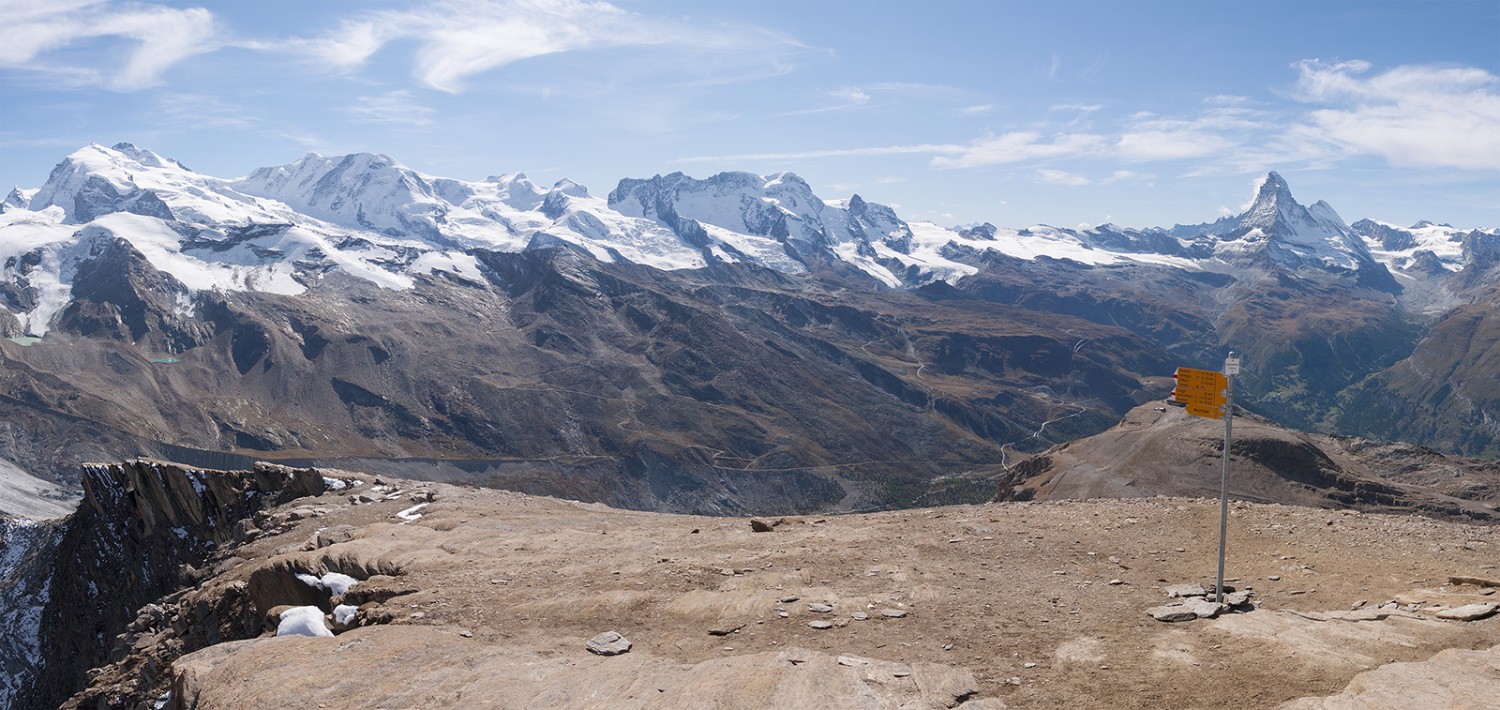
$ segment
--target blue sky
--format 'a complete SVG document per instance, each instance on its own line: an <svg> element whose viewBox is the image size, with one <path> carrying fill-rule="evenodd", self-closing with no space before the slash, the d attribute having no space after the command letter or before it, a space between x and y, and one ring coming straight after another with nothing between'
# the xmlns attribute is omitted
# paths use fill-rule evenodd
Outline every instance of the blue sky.
<svg viewBox="0 0 1500 710"><path fill-rule="evenodd" d="M567 176L604 195L619 179L679 171L700 177L727 170L798 172L825 198L862 197L896 207L905 219L1008 226L1116 223L1136 227L1206 221L1241 209L1266 170L1280 171L1303 203L1326 198L1348 222L1365 216L1404 224L1427 218L1469 227L1500 227L1500 1L1483 2L1037 2L773 2L381 1L108 2L92 0L0 0L0 185L38 186L61 157L87 143L132 142L222 178L292 161L306 153L382 152L424 173L466 179L520 171L545 184Z"/></svg>

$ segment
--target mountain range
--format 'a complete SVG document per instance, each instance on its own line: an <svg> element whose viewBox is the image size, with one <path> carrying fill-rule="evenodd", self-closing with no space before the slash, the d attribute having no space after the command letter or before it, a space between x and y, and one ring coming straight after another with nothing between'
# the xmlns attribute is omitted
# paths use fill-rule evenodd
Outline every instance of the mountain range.
<svg viewBox="0 0 1500 710"><path fill-rule="evenodd" d="M0 434L0 458L53 482L75 483L80 459L213 454L424 469L429 476L646 508L700 512L850 509L982 498L1015 455L1105 430L1136 405L1165 393L1174 365L1215 367L1229 348L1245 356L1237 402L1286 426L1408 440L1444 451L1490 457L1500 453L1500 328L1493 315L1500 300L1500 230L1345 220L1326 202L1302 206L1278 173L1267 175L1244 214L1166 228L946 225L902 220L895 210L860 198L825 200L795 174L723 173L701 180L678 173L622 181L603 199L567 179L544 189L518 173L469 182L421 174L384 155L309 156L231 180L200 174L175 161L127 144L88 146L66 157L39 188L13 190L0 205Z"/></svg>

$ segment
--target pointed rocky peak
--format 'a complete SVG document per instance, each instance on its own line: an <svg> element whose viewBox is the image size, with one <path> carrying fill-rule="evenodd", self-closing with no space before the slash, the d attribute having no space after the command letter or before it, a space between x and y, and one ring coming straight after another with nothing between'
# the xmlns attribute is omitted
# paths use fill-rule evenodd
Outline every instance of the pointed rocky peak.
<svg viewBox="0 0 1500 710"><path fill-rule="evenodd" d="M35 190L29 191L24 190L16 185L7 195L3 201L0 201L0 210L12 208L27 209L31 200L31 196L35 194Z"/></svg>
<svg viewBox="0 0 1500 710"><path fill-rule="evenodd" d="M1257 201L1278 199L1283 197L1291 198L1290 186L1280 174L1274 171L1270 171L1259 187L1257 195Z"/></svg>
<svg viewBox="0 0 1500 710"><path fill-rule="evenodd" d="M1274 233L1279 223L1283 223L1299 213L1305 214L1305 210L1293 197L1286 181L1275 171L1269 173L1258 189L1256 196L1248 210L1240 216L1238 221L1241 228L1246 229L1260 228L1268 235Z"/></svg>

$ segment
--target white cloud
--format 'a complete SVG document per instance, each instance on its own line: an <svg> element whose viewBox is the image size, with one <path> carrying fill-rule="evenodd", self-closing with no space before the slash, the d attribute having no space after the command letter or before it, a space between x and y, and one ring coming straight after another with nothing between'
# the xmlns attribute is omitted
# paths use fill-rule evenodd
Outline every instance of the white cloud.
<svg viewBox="0 0 1500 710"><path fill-rule="evenodd" d="M252 109L215 95L190 93L163 93L156 98L149 110L142 113L147 123L170 128L175 131L198 131L209 129L244 132L276 141L288 142L309 150L325 150L329 146L325 140L281 119L272 120Z"/></svg>
<svg viewBox="0 0 1500 710"><path fill-rule="evenodd" d="M346 108L355 119L363 122L395 124L417 127L430 125L435 111L430 107L417 103L411 93L405 90L398 90L375 96L360 97L357 103Z"/></svg>
<svg viewBox="0 0 1500 710"><path fill-rule="evenodd" d="M160 124L236 130L253 129L261 122L243 108L212 95L188 93L171 93L157 97L154 110L148 115L152 121Z"/></svg>
<svg viewBox="0 0 1500 710"><path fill-rule="evenodd" d="M1134 171L1126 170L1116 170L1107 178L1100 181L1101 184L1110 184L1123 181L1150 181L1156 177L1151 174L1142 174Z"/></svg>
<svg viewBox="0 0 1500 710"><path fill-rule="evenodd" d="M1129 125L1124 129L1115 143L1114 154L1125 160L1146 162L1199 158L1221 155L1238 146L1271 126L1255 112L1235 106L1210 108L1200 115L1189 118L1166 118L1147 113L1138 113L1131 116Z"/></svg>
<svg viewBox="0 0 1500 710"><path fill-rule="evenodd" d="M70 85L101 85L120 91L133 91L160 83L160 75L183 60L218 48L214 16L203 8L176 8L147 4L115 4L92 0L13 0L3 5L4 24L0 24L0 68L49 76ZM68 53L68 48L97 40L110 40L105 46L123 45L124 59L88 59Z"/></svg>
<svg viewBox="0 0 1500 710"><path fill-rule="evenodd" d="M990 114L996 106L990 102L986 104L981 104L968 106L955 109L955 113L962 115L971 116Z"/></svg>
<svg viewBox="0 0 1500 710"><path fill-rule="evenodd" d="M912 145L878 146L842 149L827 149L792 152L766 153L756 153L698 156L679 158L674 162L683 163L710 162L791 161L817 159L836 157L860 157L902 155L919 155L961 151L961 146L941 144L916 144Z"/></svg>
<svg viewBox="0 0 1500 710"><path fill-rule="evenodd" d="M1481 68L1404 65L1370 76L1372 64L1362 61L1334 63L1306 60L1295 65L1299 72L1296 99L1327 107L1311 111L1305 122L1288 131L1291 140L1324 141L1347 153L1380 156L1396 166L1424 168L1451 168L1500 171L1500 78Z"/></svg>
<svg viewBox="0 0 1500 710"><path fill-rule="evenodd" d="M1038 132L1019 131L984 138L963 146L950 146L932 159L931 166L937 168L971 168L1014 163L1043 158L1060 158L1077 156L1097 152L1105 142L1102 136L1091 134L1059 134L1046 141Z"/></svg>
<svg viewBox="0 0 1500 710"><path fill-rule="evenodd" d="M851 105L860 105L867 104L870 100L869 94L857 87L842 87L831 92L830 95L836 99L840 99Z"/></svg>
<svg viewBox="0 0 1500 710"><path fill-rule="evenodd" d="M1082 158L1113 159L1124 164L1192 162L1184 167L1187 175L1262 174L1273 169L1330 167L1351 159L1375 154L1401 167L1500 170L1500 77L1477 67L1402 66L1377 74L1369 63L1357 61L1332 64L1309 61L1298 64L1299 80L1293 103L1273 107L1242 96L1224 94L1205 97L1197 111L1168 116L1143 110L1118 119L1107 129L1098 104L1061 104L1050 107L1051 112L1073 111L1090 116L1089 125L1048 135L1039 130L1017 130L961 143L922 143L796 152L688 158L681 162L756 160L781 161L843 157L927 155L933 169L958 169ZM1152 185L1156 174L1120 168L1107 177L1089 178L1051 166L1034 174L1036 179L1053 185L1106 184L1127 181Z"/></svg>
<svg viewBox="0 0 1500 710"><path fill-rule="evenodd" d="M1090 180L1082 176L1055 169L1041 169L1036 172L1037 181L1044 184L1062 185L1072 187L1081 186L1090 184Z"/></svg>
<svg viewBox="0 0 1500 710"><path fill-rule="evenodd" d="M1250 182L1251 188L1248 199L1240 205L1236 214L1242 213L1250 209L1259 193L1261 188L1266 182L1269 176L1268 174L1263 174L1255 176Z"/></svg>
<svg viewBox="0 0 1500 710"><path fill-rule="evenodd" d="M871 99L870 95L864 90L858 87L841 87L827 93L834 100L834 104L808 109L797 110L774 114L775 117L780 117L815 114L846 110L867 105Z"/></svg>
<svg viewBox="0 0 1500 710"><path fill-rule="evenodd" d="M792 161L842 157L869 157L899 155L932 155L930 165L935 168L973 168L1022 162L1035 159L1070 157L1099 151L1104 143L1103 137L1089 134L1059 134L1047 140L1035 132L1013 132L979 139L965 144L916 144L772 153L755 153L678 158L675 162L684 163L702 162L731 163L754 161Z"/></svg>
<svg viewBox="0 0 1500 710"><path fill-rule="evenodd" d="M584 0L447 0L413 9L376 11L345 21L337 31L319 38L291 40L282 45L340 69L354 69L397 39L411 39L417 43L413 71L418 80L429 87L451 93L463 92L472 77L522 60L568 52L615 47L665 47L711 53L757 52L773 47L784 49L796 43L754 29L733 31L643 16L604 2ZM763 58L776 63L773 52Z"/></svg>
<svg viewBox="0 0 1500 710"><path fill-rule="evenodd" d="M1123 159L1135 161L1158 161L1205 157L1219 153L1233 146L1234 142L1226 137L1196 128L1191 122L1177 121L1157 121L1146 127L1138 127L1121 135L1115 145L1115 153Z"/></svg>

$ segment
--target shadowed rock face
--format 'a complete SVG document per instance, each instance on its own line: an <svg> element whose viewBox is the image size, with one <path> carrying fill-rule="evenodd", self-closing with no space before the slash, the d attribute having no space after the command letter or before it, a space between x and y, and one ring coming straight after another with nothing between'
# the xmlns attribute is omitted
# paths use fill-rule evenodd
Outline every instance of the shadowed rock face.
<svg viewBox="0 0 1500 710"><path fill-rule="evenodd" d="M1430 329L1409 357L1376 374L1344 394L1339 422L1344 429L1370 432L1373 436L1421 442L1446 450L1465 451L1488 457L1500 456L1500 379L1494 375L1500 368L1500 289L1489 289L1475 303L1452 310Z"/></svg>
<svg viewBox="0 0 1500 710"><path fill-rule="evenodd" d="M253 471L228 472L186 469L170 464L139 460L121 464L86 466L83 480L85 494L77 512L62 522L55 547L48 552L50 563L41 576L51 588L39 618L39 655L33 659L3 659L5 664L32 663L28 684L20 688L13 707L55 707L85 684L85 671L106 661L116 635L124 631L142 605L203 577L197 568L211 553L243 541L244 529L239 522L265 507L323 491L323 477L313 470L264 465ZM213 635L204 627L205 642Z"/></svg>
<svg viewBox="0 0 1500 710"><path fill-rule="evenodd" d="M1354 276L1293 272L1273 264L1266 270L1245 270L1238 274L1192 273L1146 266L1092 267L1064 262L1027 264L1013 259L993 258L981 273L960 283L957 290L970 298L1017 305L1036 310L1065 313L1098 323L1121 326L1174 353L1177 365L1219 369L1226 351L1236 350L1246 365L1238 386L1242 404L1285 425L1305 430L1336 429L1341 394L1365 378L1411 355L1424 328L1410 319L1388 293L1362 286ZM1367 434L1371 431L1348 425L1337 430Z"/></svg>
<svg viewBox="0 0 1500 710"><path fill-rule="evenodd" d="M1033 447L1102 429L1153 391L1140 378L1171 369L1165 352L1120 328L1003 305L931 297L926 293L878 292L748 267L721 267L711 272L662 272L644 267L602 264L565 249L516 254L475 252L486 278L481 282L438 276L422 279L412 291L388 291L337 277L299 297L244 293L203 295L189 309L141 296L154 291L145 272L98 291L96 311L129 313L105 335L90 321L65 319L43 344L0 352L17 363L6 393L29 404L32 417L106 428L128 443L157 441L273 459L451 459L495 462L443 469L466 480L637 508L715 513L770 513L902 504L926 493L927 480L1001 461L1001 446ZM141 262L122 252L125 274Z"/></svg>

